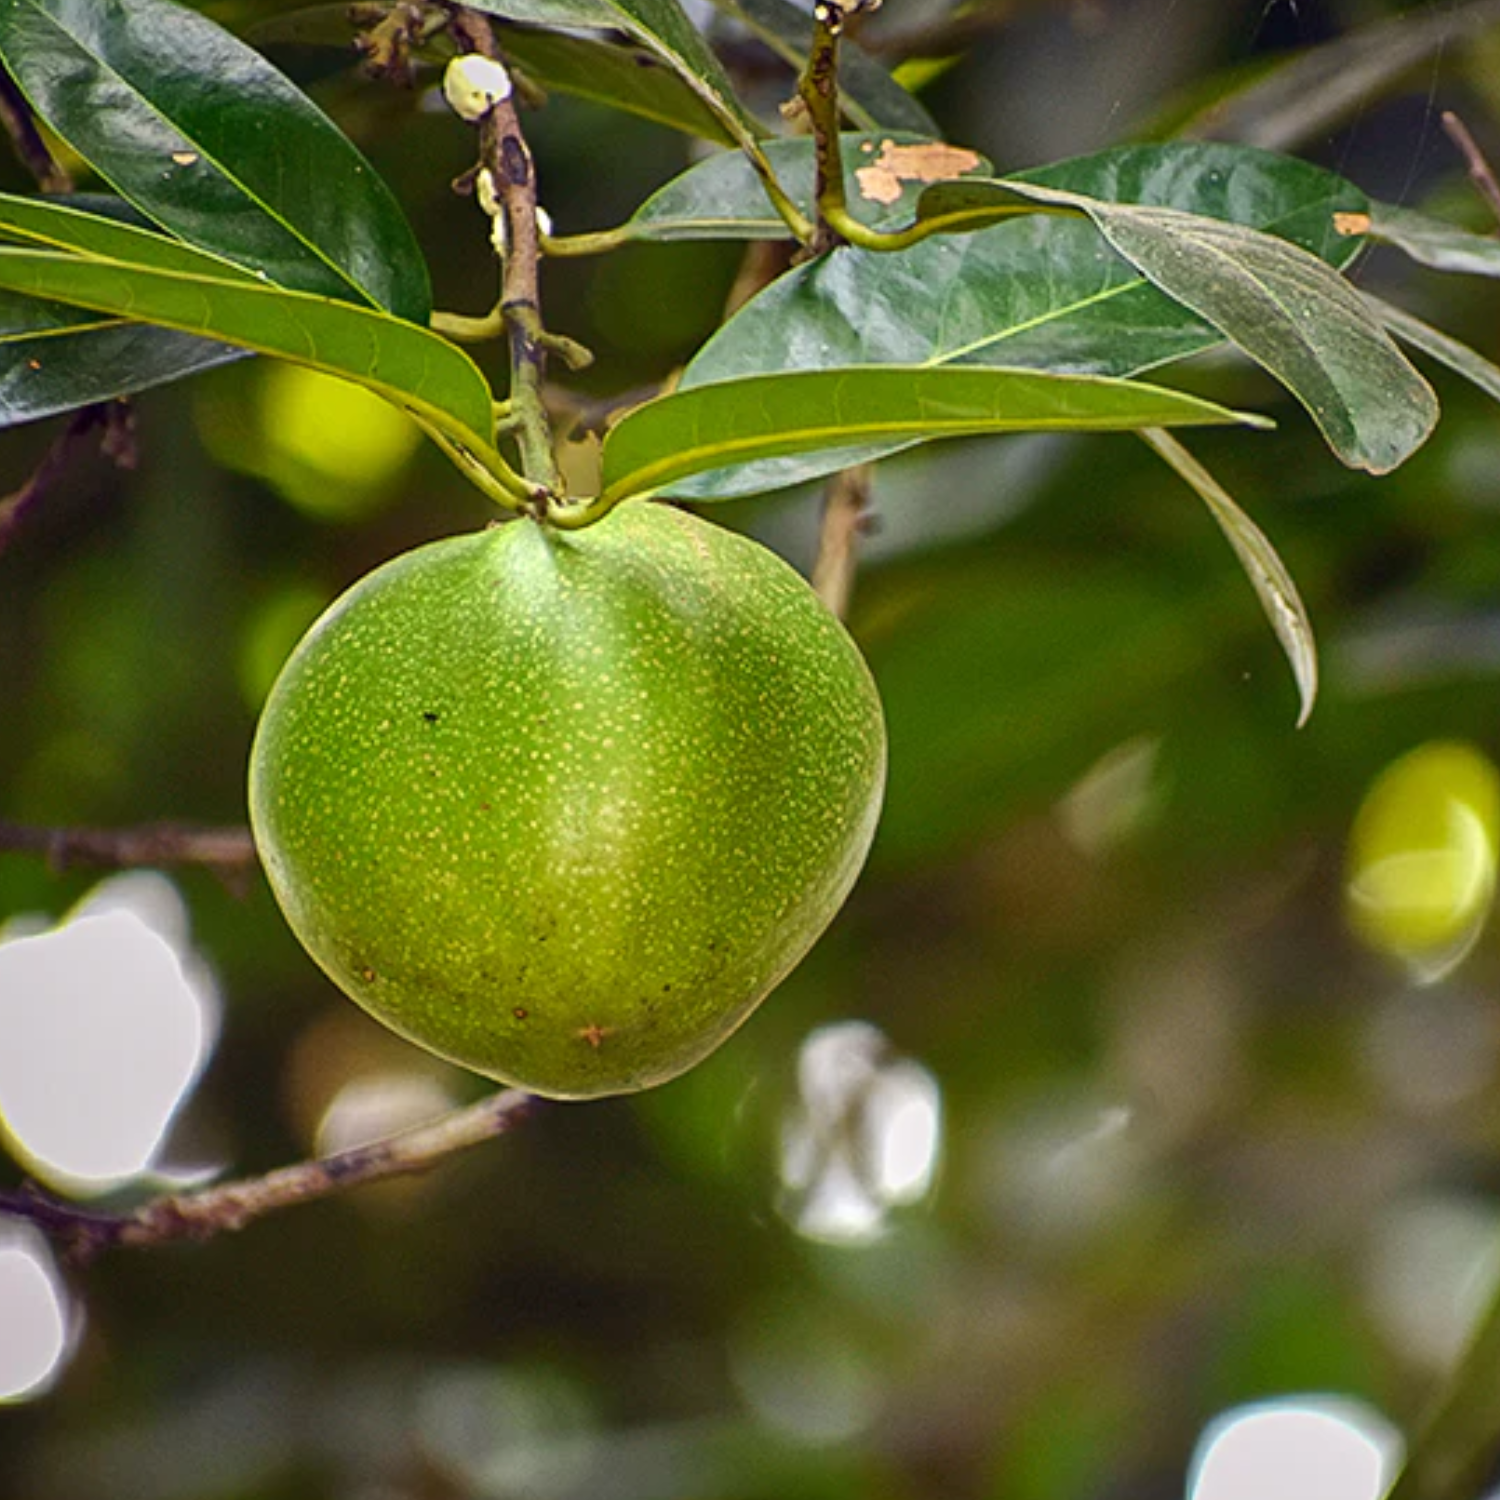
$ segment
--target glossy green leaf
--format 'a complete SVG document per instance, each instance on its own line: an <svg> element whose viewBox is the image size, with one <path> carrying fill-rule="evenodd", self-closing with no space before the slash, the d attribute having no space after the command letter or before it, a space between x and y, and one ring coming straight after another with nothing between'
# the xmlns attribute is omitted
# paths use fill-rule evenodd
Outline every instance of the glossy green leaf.
<svg viewBox="0 0 1500 1500"><path fill-rule="evenodd" d="M579 96L664 125L688 135L728 146L736 139L694 89L656 54L643 47L570 30L549 30L527 24L509 24L495 14L500 42L505 58L548 91ZM320 77L354 67L361 60L352 43L347 4L318 5L260 22L248 29L246 36L301 76ZM583 7L583 26L615 29L617 24L596 7Z"/></svg>
<svg viewBox="0 0 1500 1500"><path fill-rule="evenodd" d="M1267 427L1267 421L1171 390L1133 382L1009 369L859 367L755 377L681 390L634 408L608 433L603 450L604 494L610 501L662 492L693 475L765 458L870 441L922 441L936 438L1036 430L1115 431L1154 426L1236 423Z"/></svg>
<svg viewBox="0 0 1500 1500"><path fill-rule="evenodd" d="M1349 466L1383 474L1403 463L1429 436L1439 415L1435 394L1396 346L1357 292L1327 264L1293 243L1248 227L1157 206L1112 203L1039 185L1011 183L1005 185L1051 205L1081 209L1093 219L1112 246L1169 295L1205 319L1286 385L1309 411L1336 455Z"/></svg>
<svg viewBox="0 0 1500 1500"><path fill-rule="evenodd" d="M1359 252L1360 240L1338 230L1339 216L1369 213L1370 199L1346 179L1309 163L1246 146L1212 142L1172 142L1159 144L1126 146L1007 176L997 191L1008 202L1021 184L1048 187L1118 205L1156 206L1259 229L1297 245L1335 266L1347 266ZM936 185L923 195L923 209L946 193L989 192L981 183L966 181Z"/></svg>
<svg viewBox="0 0 1500 1500"><path fill-rule="evenodd" d="M365 385L464 446L482 454L490 451L493 397L483 376L464 352L430 331L378 311L298 292L169 273L113 261L91 260L49 251L0 249L0 287L212 338L340 375Z"/></svg>
<svg viewBox="0 0 1500 1500"><path fill-rule="evenodd" d="M783 276L743 308L691 361L681 380L684 388L754 373L864 364L989 364L1109 376L1132 376L1214 347L1224 340L1211 324L1153 286L1137 269L1111 250L1093 225L1084 218L1032 213L967 235L939 235L896 254L844 248ZM1342 266L1358 252L1358 242L1334 231L1333 213L1366 211L1369 202L1354 186L1314 166L1219 143L1121 148L1023 175L1023 179L1102 197L1114 195L1241 219L1294 241ZM721 498L787 486L895 450L888 443L845 452L770 461L685 486L696 498Z"/></svg>
<svg viewBox="0 0 1500 1500"><path fill-rule="evenodd" d="M840 96L845 116L863 131L904 131L934 139L942 133L923 106L855 42L845 39L841 45L839 63ZM718 8L742 22L798 74L807 61L812 31L810 12L788 0L713 0Z"/></svg>
<svg viewBox="0 0 1500 1500"><path fill-rule="evenodd" d="M506 55L550 91L572 94L659 123L688 135L726 145L733 145L736 139L702 97L654 53L642 47L617 44L589 37L516 27L502 27L502 45Z"/></svg>
<svg viewBox="0 0 1500 1500"><path fill-rule="evenodd" d="M1373 203L1371 211L1370 237L1400 250L1419 263L1443 271L1500 278L1500 238L1474 233L1416 211L1385 203Z"/></svg>
<svg viewBox="0 0 1500 1500"><path fill-rule="evenodd" d="M472 8L501 18L554 29L574 27L622 31L672 69L710 111L733 141L755 152L759 138L767 133L740 101L726 72L676 0L474 0Z"/></svg>
<svg viewBox="0 0 1500 1500"><path fill-rule="evenodd" d="M644 202L626 226L631 239L654 241L716 239L774 240L791 238L785 222L772 210L755 171L739 152L721 152L705 158L671 180ZM856 217L873 228L890 231L911 221L926 184L900 179L880 168L888 149L932 145L930 138L897 133L875 135L850 133L841 138L848 205ZM816 164L814 143L808 137L767 142L764 152L791 200L811 216L814 209ZM953 153L954 170L988 171L988 164L974 152Z"/></svg>
<svg viewBox="0 0 1500 1500"><path fill-rule="evenodd" d="M1309 615L1294 581L1268 538L1210 473L1181 443L1164 430L1147 429L1140 435L1201 498L1234 551L1290 664L1299 694L1298 728L1306 724L1316 700L1319 674L1316 644Z"/></svg>
<svg viewBox="0 0 1500 1500"><path fill-rule="evenodd" d="M263 273L278 285L378 306L415 321L425 321L431 303L425 263L398 205L362 156L314 104L256 53L201 15L165 0L0 0L0 57L40 117L151 220L186 241Z"/></svg>
<svg viewBox="0 0 1500 1500"><path fill-rule="evenodd" d="M168 329L114 320L90 320L76 310L0 293L0 314L5 330L0 336L0 428L43 418L90 404L143 391L245 356L246 350ZM46 332L25 337L16 327L15 309L23 305L31 309L50 308L61 314Z"/></svg>
<svg viewBox="0 0 1500 1500"><path fill-rule="evenodd" d="M126 221L94 198L86 210L73 200L25 197L0 193L0 239L75 252L85 256L128 262L160 270L241 282L257 282L264 278L231 261Z"/></svg>
<svg viewBox="0 0 1500 1500"><path fill-rule="evenodd" d="M1429 325L1407 312L1366 293L1365 300L1386 328L1401 341L1427 355L1466 379L1495 400L1500 401L1500 367L1457 339Z"/></svg>

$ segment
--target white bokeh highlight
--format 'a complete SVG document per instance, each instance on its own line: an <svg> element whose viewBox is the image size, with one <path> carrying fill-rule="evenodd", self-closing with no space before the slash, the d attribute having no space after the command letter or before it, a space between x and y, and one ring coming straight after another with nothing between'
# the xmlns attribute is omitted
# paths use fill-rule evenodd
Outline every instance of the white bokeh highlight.
<svg viewBox="0 0 1500 1500"><path fill-rule="evenodd" d="M922 1201L932 1187L940 1154L942 1131L941 1090L930 1072L918 1062L896 1055L882 1032L865 1022L848 1022L817 1029L804 1042L798 1058L798 1096L783 1121L781 1148L783 1212L804 1236L827 1243L860 1244L878 1239L888 1230L890 1210Z"/></svg>
<svg viewBox="0 0 1500 1500"><path fill-rule="evenodd" d="M52 1385L71 1348L73 1312L50 1251L42 1237L28 1226L19 1224L0 1227L0 1403L18 1403L44 1394Z"/></svg>
<svg viewBox="0 0 1500 1500"><path fill-rule="evenodd" d="M1398 1433L1379 1413L1357 1401L1334 1397L1297 1397L1236 1408L1215 1419L1202 1434L1194 1457L1187 1493L1189 1500L1353 1500L1380 1500L1394 1477L1402 1449Z"/></svg>
<svg viewBox="0 0 1500 1500"><path fill-rule="evenodd" d="M106 1191L150 1169L175 1113L196 1080L211 1044L217 1005L211 981L188 947L186 914L174 887L160 876L136 874L107 881L55 928L0 941L0 1124L15 1154L31 1171L53 1185L78 1194Z"/></svg>

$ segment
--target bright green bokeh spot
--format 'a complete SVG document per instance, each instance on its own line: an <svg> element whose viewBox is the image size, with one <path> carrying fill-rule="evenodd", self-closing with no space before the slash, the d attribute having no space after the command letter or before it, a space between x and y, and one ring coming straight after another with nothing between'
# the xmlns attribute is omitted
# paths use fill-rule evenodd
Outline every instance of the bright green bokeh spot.
<svg viewBox="0 0 1500 1500"><path fill-rule="evenodd" d="M1484 753L1466 743L1435 741L1416 748L1389 765L1368 790L1351 832L1346 899L1350 925L1371 948L1402 960L1419 979L1431 981L1449 972L1469 951L1488 918L1495 894L1497 840L1500 836L1500 774Z"/></svg>
<svg viewBox="0 0 1500 1500"><path fill-rule="evenodd" d="M412 419L364 388L329 375L277 361L262 361L225 372L219 380L204 382L197 404L198 429L215 460L241 473L250 474L272 487L292 506L315 519L350 523L370 517L394 497L402 474L422 439Z"/></svg>
<svg viewBox="0 0 1500 1500"><path fill-rule="evenodd" d="M283 665L302 636L330 601L326 592L310 582L295 579L285 584L255 606L242 631L237 656L237 677L243 700L254 711L259 711Z"/></svg>
<svg viewBox="0 0 1500 1500"><path fill-rule="evenodd" d="M337 520L365 514L388 497L392 483L420 443L420 432L409 418L363 387L306 368L278 362L266 366L259 394L259 412L267 454L267 476L292 504L314 515Z"/></svg>

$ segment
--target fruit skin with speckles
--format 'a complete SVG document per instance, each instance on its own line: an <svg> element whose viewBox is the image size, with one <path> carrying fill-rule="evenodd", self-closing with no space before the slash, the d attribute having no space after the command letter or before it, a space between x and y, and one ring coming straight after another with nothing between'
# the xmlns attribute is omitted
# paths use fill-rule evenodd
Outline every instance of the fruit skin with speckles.
<svg viewBox="0 0 1500 1500"><path fill-rule="evenodd" d="M670 507L631 500L591 527L567 532L527 519L424 546L381 567L338 600L296 648L267 700L251 755L250 816L263 865L292 930L333 981L373 1015L412 1041L478 1072L542 1095L583 1098L634 1091L677 1077L723 1042L806 953L843 903L871 844L883 791L886 745L878 694L857 648L796 572L758 544Z"/></svg>

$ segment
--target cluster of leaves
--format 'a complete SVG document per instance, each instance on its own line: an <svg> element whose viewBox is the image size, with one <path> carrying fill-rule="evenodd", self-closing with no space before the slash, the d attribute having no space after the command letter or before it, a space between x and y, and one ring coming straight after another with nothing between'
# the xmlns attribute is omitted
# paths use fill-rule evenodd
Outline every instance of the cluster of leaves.
<svg viewBox="0 0 1500 1500"><path fill-rule="evenodd" d="M844 46L841 107L858 130L840 139L849 212L870 231L865 243L803 260L734 315L686 367L675 390L626 412L603 443L600 507L656 492L708 501L792 484L932 438L1020 430L1140 430L1209 503L1250 571L1298 673L1306 712L1316 683L1310 633L1295 592L1264 538L1164 427L1266 421L1140 377L1227 343L1272 373L1305 405L1340 461L1371 473L1389 472L1419 448L1437 420L1437 401L1392 334L1500 396L1500 370L1466 347L1354 287L1345 276L1365 242L1384 239L1435 266L1500 275L1500 244L1380 203L1333 173L1251 147L1185 142L1127 147L1003 178L972 153L930 149L936 130L919 103L867 57ZM26 421L175 379L250 349L355 380L408 411L464 465L500 471L495 394L470 356L430 327L431 293L419 242L391 194L339 128L258 52L170 0L80 7L57 0L0 0L0 59L32 109L115 193L0 201L0 422ZM661 188L599 246L641 241L785 238L818 218L815 161L827 144L806 136L771 139L676 0L483 0L471 8L497 20L506 52L552 87L575 90L726 146ZM807 61L809 21L783 0L724 1L729 14L796 66ZM328 41L328 11L282 23L269 40Z"/></svg>

